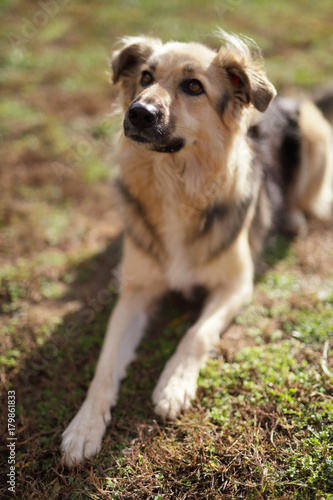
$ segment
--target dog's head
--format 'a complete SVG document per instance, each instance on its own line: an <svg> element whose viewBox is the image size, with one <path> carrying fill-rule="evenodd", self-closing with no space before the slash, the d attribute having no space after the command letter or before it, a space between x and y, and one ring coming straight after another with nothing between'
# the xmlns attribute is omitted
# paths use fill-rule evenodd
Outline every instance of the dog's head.
<svg viewBox="0 0 333 500"><path fill-rule="evenodd" d="M175 153L205 137L209 130L222 127L232 130L240 123L243 111L251 106L264 113L276 92L272 84L268 81L260 63L253 58L253 52L247 43L235 36L223 33L224 43L218 53L201 44L171 42L164 44L158 39L143 37L131 37L123 39L121 48L112 56L113 83L121 83L124 110L124 135L132 141L145 145L148 149L159 152Z"/></svg>

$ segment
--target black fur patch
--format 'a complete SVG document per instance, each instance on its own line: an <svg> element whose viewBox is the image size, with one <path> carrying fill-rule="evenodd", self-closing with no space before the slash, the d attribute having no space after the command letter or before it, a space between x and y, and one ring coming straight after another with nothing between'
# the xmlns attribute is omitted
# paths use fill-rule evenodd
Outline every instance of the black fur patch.
<svg viewBox="0 0 333 500"><path fill-rule="evenodd" d="M273 218L272 227L277 231L284 231L286 212L286 200L290 187L293 183L299 171L300 161L301 131L299 127L299 116L300 102L294 99L282 97L276 97L269 107L258 124L250 129L248 134L252 141L252 147L256 158L256 162L260 164L263 172L265 186Z"/></svg>
<svg viewBox="0 0 333 500"><path fill-rule="evenodd" d="M300 157L301 135L298 123L299 117L299 106L286 116L286 127L282 136L280 152L280 163L282 167L282 176L283 180L287 186L291 184L294 181L300 161Z"/></svg>
<svg viewBox="0 0 333 500"><path fill-rule="evenodd" d="M223 240L220 245L224 248L228 247L235 239L243 226L244 220L252 199L250 197L232 205L216 204L209 208L204 215L205 219L204 227L201 232L201 235L207 234L211 229L214 223L218 223L221 228L221 233L223 233Z"/></svg>
<svg viewBox="0 0 333 500"><path fill-rule="evenodd" d="M297 173L300 160L300 145L301 135L298 122L299 120L299 102L293 99L278 97L272 103L264 115L259 124L249 130L249 136L253 138L257 143L261 151L260 157L264 164L270 162L271 166L269 170L273 168L280 177L281 187L286 189L293 181Z"/></svg>
<svg viewBox="0 0 333 500"><path fill-rule="evenodd" d="M132 89L131 98L133 101L136 95L137 88L136 84L134 84Z"/></svg>
<svg viewBox="0 0 333 500"><path fill-rule="evenodd" d="M226 110L231 98L229 94L225 94L222 98L220 102L218 103L217 108L218 113L222 115L224 114Z"/></svg>
<svg viewBox="0 0 333 500"><path fill-rule="evenodd" d="M159 237L154 227L150 221L140 201L131 194L127 186L119 179L118 179L115 184L122 199L124 207L124 214L125 232L139 248L150 255L159 262L163 260L165 256L165 251L164 246Z"/></svg>
<svg viewBox="0 0 333 500"><path fill-rule="evenodd" d="M245 219L252 201L252 196L236 204L230 205L215 205L207 214L206 222L203 230L203 234L207 233L213 226L213 224L218 224L220 233L220 240L218 246L215 247L211 253L210 258L214 257L226 250L236 239L243 227Z"/></svg>
<svg viewBox="0 0 333 500"><path fill-rule="evenodd" d="M258 187L257 182L253 182L252 187L252 194L242 200L231 204L215 203L202 212L198 229L194 235L192 235L188 242L189 245L198 245L202 244L202 250L206 255L202 256L204 261L209 261L227 249L236 239L242 230L250 205L255 202L255 198Z"/></svg>

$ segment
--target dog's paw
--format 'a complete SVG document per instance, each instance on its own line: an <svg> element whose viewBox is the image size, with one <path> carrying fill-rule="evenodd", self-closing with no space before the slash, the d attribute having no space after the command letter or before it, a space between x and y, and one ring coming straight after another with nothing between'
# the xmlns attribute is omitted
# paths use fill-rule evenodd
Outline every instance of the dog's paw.
<svg viewBox="0 0 333 500"><path fill-rule="evenodd" d="M86 459L92 457L100 451L102 439L107 425L111 420L111 415L109 410L103 413L97 412L95 408L88 404L84 403L80 410L63 433L61 447L63 463L68 467L72 467L81 463Z"/></svg>
<svg viewBox="0 0 333 500"><path fill-rule="evenodd" d="M167 365L161 376L157 385L153 393L153 400L155 412L159 415L166 418L174 419L183 411L189 408L192 401L195 397L197 386L197 382L198 370L189 369L189 367L180 365L174 371L170 370L170 366Z"/></svg>

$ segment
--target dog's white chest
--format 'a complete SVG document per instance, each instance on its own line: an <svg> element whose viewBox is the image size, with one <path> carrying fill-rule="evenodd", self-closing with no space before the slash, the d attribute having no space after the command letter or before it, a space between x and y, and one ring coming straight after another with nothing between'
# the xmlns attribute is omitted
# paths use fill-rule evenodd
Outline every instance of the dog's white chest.
<svg viewBox="0 0 333 500"><path fill-rule="evenodd" d="M166 274L166 278L171 289L179 290L185 292L185 293L195 285L195 271L192 266L189 259L184 242L185 232L177 217L172 217L169 211L168 218L168 223L165 228L163 237L168 256L165 273Z"/></svg>
<svg viewBox="0 0 333 500"><path fill-rule="evenodd" d="M193 268L191 270L185 254L177 251L172 255L170 257L167 269L166 276L168 282L171 289L179 290L185 293L194 286L194 277Z"/></svg>

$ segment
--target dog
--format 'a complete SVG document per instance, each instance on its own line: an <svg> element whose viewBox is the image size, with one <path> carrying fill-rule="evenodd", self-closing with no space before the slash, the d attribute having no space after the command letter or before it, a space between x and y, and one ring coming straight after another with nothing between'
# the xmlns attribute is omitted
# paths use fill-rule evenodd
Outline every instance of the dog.
<svg viewBox="0 0 333 500"><path fill-rule="evenodd" d="M110 408L115 405L120 383L141 339L149 318L161 297L169 290L177 290L189 295L194 287L205 287L207 295L200 317L186 333L160 376L152 397L156 414L172 420L189 407L196 393L197 379L210 350L241 308L251 301L256 265L272 230L284 229L293 234L306 233L306 217L310 215L323 219L331 215L333 174L332 147L332 129L320 110L311 102L276 97L276 90L265 74L260 53L251 41L221 31L221 46L218 51L197 43L162 42L158 39L146 37L125 37L112 57L113 83L119 86L124 117L123 132L119 138L119 159L120 171L117 188L122 207L124 227L122 274L131 278L123 288L107 327L106 336L95 374L82 407L63 433L62 446L63 461L68 467L79 463L99 452L105 430L111 419Z"/></svg>

